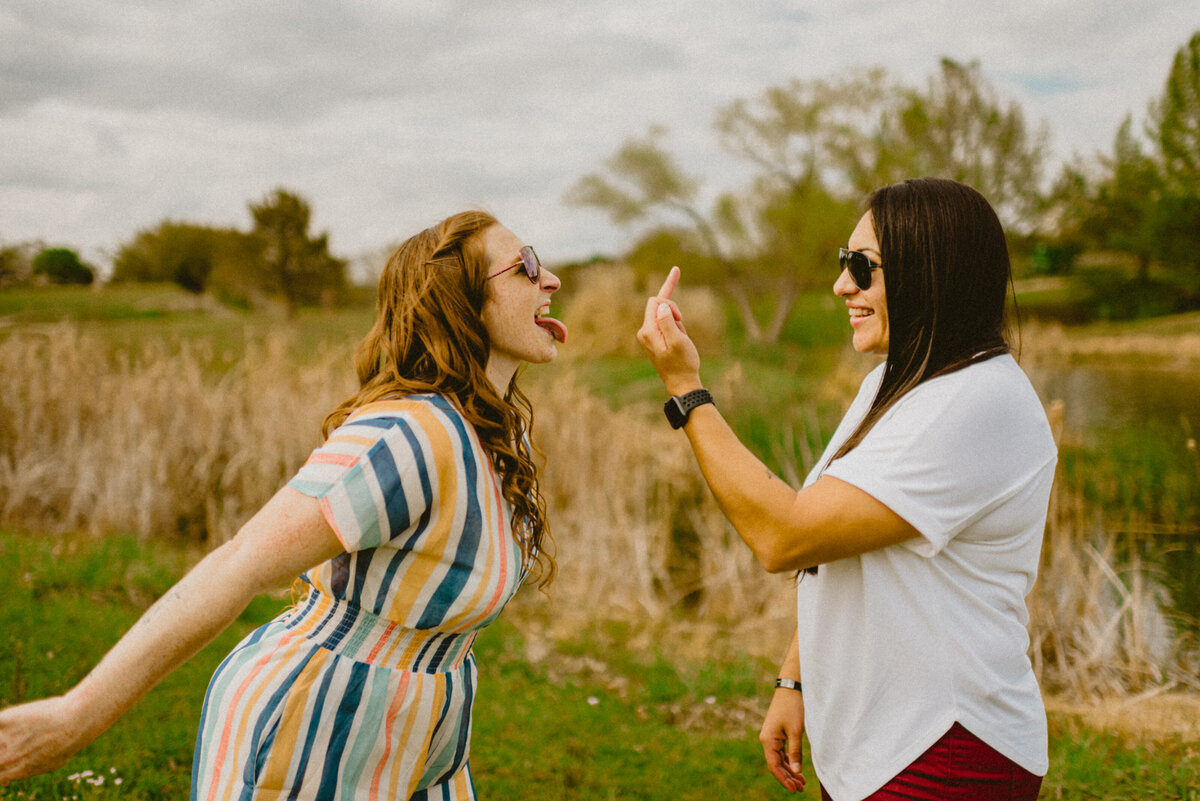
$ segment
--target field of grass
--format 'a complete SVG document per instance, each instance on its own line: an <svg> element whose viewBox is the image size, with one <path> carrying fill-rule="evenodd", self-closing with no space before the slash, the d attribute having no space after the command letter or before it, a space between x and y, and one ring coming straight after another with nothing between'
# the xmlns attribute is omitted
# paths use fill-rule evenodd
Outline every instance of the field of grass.
<svg viewBox="0 0 1200 801"><path fill-rule="evenodd" d="M483 798L779 797L782 793L762 772L755 736L780 643L787 635L791 589L786 581L767 581L716 510L683 440L661 425L661 387L633 341L642 302L620 286L565 307L573 339L553 367L531 369L524 379L537 409L536 430L550 464L545 480L561 569L551 606L535 595L518 599L507 621L478 641L483 674L473 762ZM0 291L0 373L16 378L0 385L0 528L37 533L0 536L0 586L14 588L0 607L0 703L55 692L78 677L203 548L225 538L283 482L317 443L320 416L350 391L352 343L370 326L371 310L305 311L290 321L220 309L166 287ZM1082 703L1104 695L1129 699L1197 685L1200 657L1193 635L1167 634L1162 571L1121 530L1195 524L1200 467L1171 431L1163 439L1093 452L1066 437L1039 585L1030 600L1035 661L1043 685ZM774 469L793 483L804 475L871 360L846 351L842 317L826 297L804 297L782 343L767 348L747 343L721 313L702 315L688 327L706 341L705 379L741 436ZM234 642L285 602L261 598L230 632L160 688L122 724L54 777L1 791L0 798L100 798L120 778L121 798L176 798L186 786L195 721L209 673ZM1171 727L1137 738L1067 710L1052 716L1054 764L1043 798L1188 798L1183 788L1197 785L1198 738ZM1087 329L1110 352L1134 333L1185 335L1163 320L1138 332L1111 324ZM1068 346L1081 341L1076 330L1062 334Z"/></svg>
<svg viewBox="0 0 1200 801"><path fill-rule="evenodd" d="M775 668L768 660L735 656L719 659L678 656L620 624L585 625L565 640L544 637L544 609L523 595L501 621L480 636L475 647L481 670L471 761L481 799L770 799L787 795L766 773L756 738ZM7 588L0 619L0 706L61 691L79 679L145 608L200 555L193 546L143 543L132 537L52 538L0 531L0 585ZM187 796L194 733L208 677L225 653L254 626L276 614L289 600L285 592L256 600L231 629L150 694L111 730L56 772L0 788L0 799L179 799ZM1078 714L1051 712L1051 767L1042 798L1063 799L1196 799L1200 780L1200 742L1169 734L1134 739L1091 727Z"/></svg>

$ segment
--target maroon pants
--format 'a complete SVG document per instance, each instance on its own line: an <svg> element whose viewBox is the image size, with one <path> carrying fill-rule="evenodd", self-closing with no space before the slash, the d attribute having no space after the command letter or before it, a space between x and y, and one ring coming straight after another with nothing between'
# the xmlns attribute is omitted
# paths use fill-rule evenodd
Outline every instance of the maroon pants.
<svg viewBox="0 0 1200 801"><path fill-rule="evenodd" d="M1039 795L1042 778L1027 771L990 747L960 724L955 723L947 733L903 771L870 796L867 801L1034 801ZM832 800L822 786L822 801Z"/></svg>

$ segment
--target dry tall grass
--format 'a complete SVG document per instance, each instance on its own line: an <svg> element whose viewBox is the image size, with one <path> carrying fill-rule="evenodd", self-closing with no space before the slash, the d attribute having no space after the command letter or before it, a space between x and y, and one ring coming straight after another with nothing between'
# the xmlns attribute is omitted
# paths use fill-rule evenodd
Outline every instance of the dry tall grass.
<svg viewBox="0 0 1200 801"><path fill-rule="evenodd" d="M109 343L64 324L33 333L14 334L0 342L0 509L0 525L49 532L132 532L147 537L178 535L224 542L290 475L319 441L319 425L324 411L349 394L346 354L323 353L307 365L298 365L282 333L251 346L231 371L217 369L218 355L202 340L149 344L137 352L113 351Z"/></svg>
<svg viewBox="0 0 1200 801"><path fill-rule="evenodd" d="M352 389L348 350L328 350L301 365L282 334L252 347L231 371L218 370L216 356L201 343L183 342L112 355L110 343L64 324L41 333L16 333L0 342L0 526L43 532L133 532L148 538L179 534L222 542L298 468L318 439L320 418ZM572 626L616 618L638 622L648 631L674 636L671 646L692 638L775 658L786 643L794 613L789 579L765 576L723 518L706 489L684 439L663 426L657 408L612 410L565 374L531 386L537 414L534 433L549 457L545 481L562 573L552 589L551 626ZM1154 687L1199 686L1200 650L1169 625L1163 591L1136 549L1126 549L1068 486L1055 489L1039 586L1030 598L1032 657L1044 685L1079 697L1142 692ZM785 472L803 475L804 464Z"/></svg>

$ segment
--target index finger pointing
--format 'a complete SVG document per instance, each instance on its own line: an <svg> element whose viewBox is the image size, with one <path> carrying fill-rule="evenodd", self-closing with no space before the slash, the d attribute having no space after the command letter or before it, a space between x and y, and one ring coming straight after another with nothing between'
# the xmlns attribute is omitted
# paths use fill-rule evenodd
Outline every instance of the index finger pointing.
<svg viewBox="0 0 1200 801"><path fill-rule="evenodd" d="M658 293L656 297L664 300L669 299L679 281L680 275L680 270L678 266L673 266Z"/></svg>

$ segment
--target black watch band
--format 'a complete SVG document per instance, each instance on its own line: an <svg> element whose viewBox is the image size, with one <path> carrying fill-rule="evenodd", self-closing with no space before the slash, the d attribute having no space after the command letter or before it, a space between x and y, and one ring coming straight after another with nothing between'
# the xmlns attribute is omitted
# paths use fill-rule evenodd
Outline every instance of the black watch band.
<svg viewBox="0 0 1200 801"><path fill-rule="evenodd" d="M701 405L714 402L712 394L707 390L702 388L689 392L682 396L671 396L664 406L664 413L673 429L678 429L685 425L693 409Z"/></svg>

